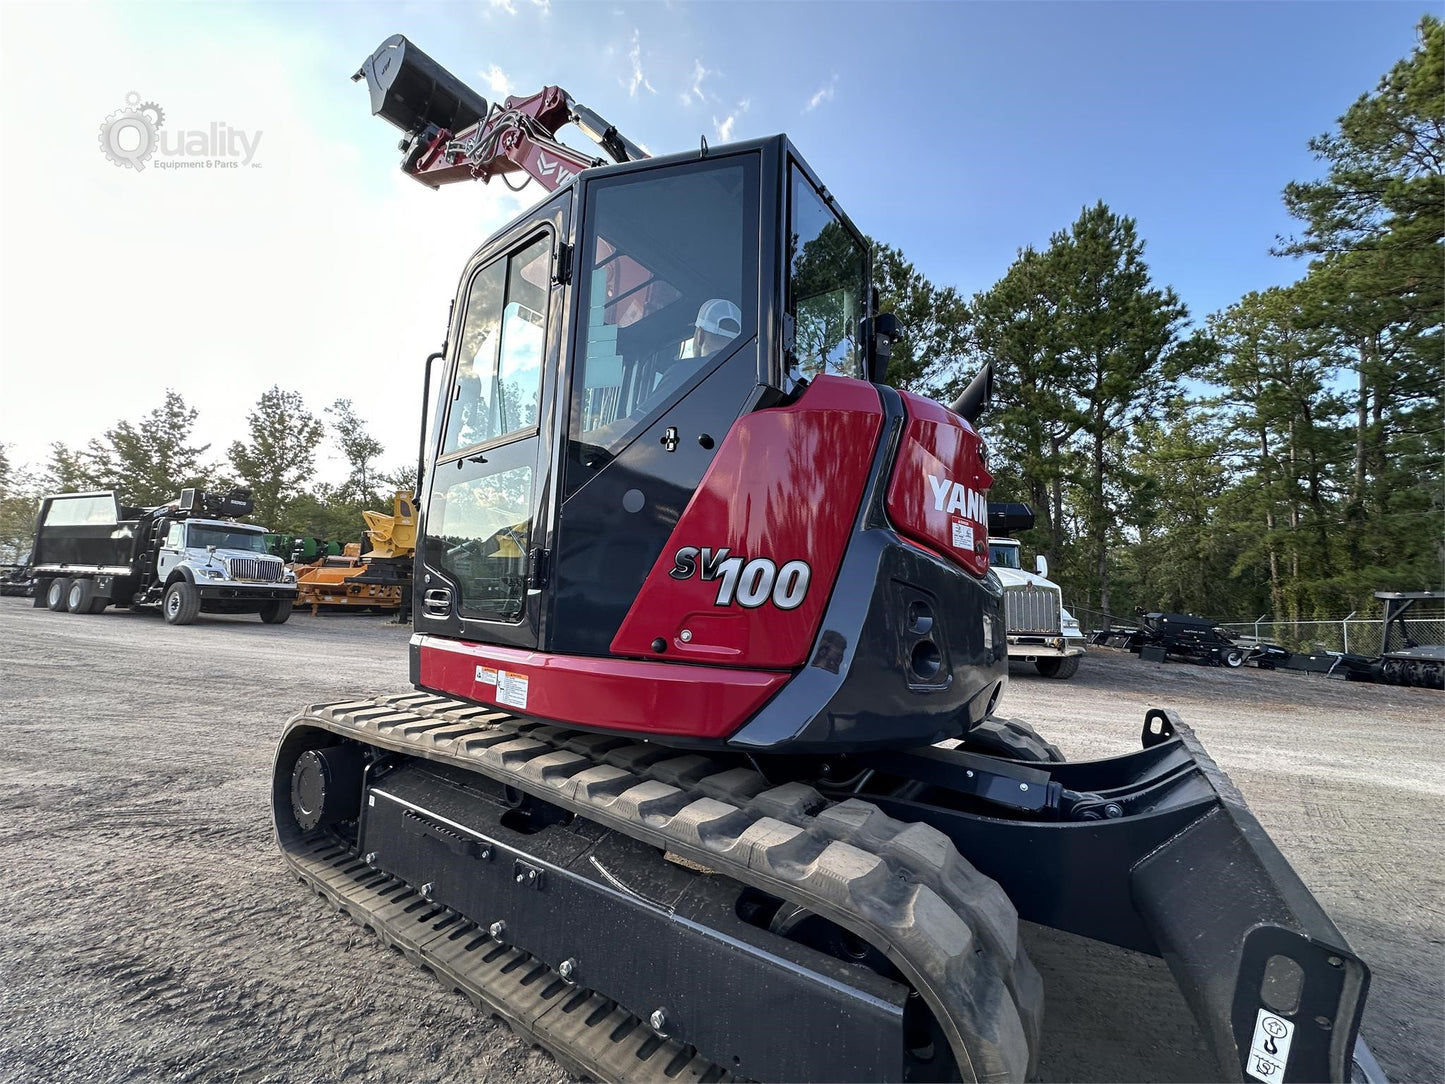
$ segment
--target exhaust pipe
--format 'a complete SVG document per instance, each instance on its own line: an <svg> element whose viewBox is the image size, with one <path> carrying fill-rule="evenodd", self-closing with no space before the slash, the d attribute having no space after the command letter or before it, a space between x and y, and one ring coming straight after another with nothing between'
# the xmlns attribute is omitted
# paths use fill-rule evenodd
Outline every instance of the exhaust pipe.
<svg viewBox="0 0 1445 1084"><path fill-rule="evenodd" d="M954 402L950 405L950 409L964 418L971 424L975 423L991 401L993 392L993 367L991 361L985 363L983 367Z"/></svg>

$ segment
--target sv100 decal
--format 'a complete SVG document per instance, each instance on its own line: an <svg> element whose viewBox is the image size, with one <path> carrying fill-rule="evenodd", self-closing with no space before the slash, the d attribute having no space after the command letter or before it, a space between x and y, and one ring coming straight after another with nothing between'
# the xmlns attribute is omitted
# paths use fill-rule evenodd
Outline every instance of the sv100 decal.
<svg viewBox="0 0 1445 1084"><path fill-rule="evenodd" d="M668 573L674 579L685 580L697 575L703 582L716 581L720 584L714 605L724 607L736 603L745 608L757 608L770 600L780 610L796 609L805 599L811 577L811 568L805 560L789 560L779 567L771 558L734 556L728 547L717 548L688 546L679 548L674 555L674 566Z"/></svg>

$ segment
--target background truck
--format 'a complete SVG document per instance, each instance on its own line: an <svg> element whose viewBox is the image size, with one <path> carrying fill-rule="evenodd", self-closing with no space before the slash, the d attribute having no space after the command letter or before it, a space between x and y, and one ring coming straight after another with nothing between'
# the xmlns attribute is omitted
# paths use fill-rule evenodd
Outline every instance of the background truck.
<svg viewBox="0 0 1445 1084"><path fill-rule="evenodd" d="M1040 555L1035 558L1035 572L1023 569L1020 541L1008 536L1011 532L1031 529L1034 523L1034 515L1029 505L1013 503L989 503L990 566L1003 586L1008 654L1011 661L1033 662L1042 676L1063 679L1074 676L1085 651L1084 640L1077 621L1063 608L1060 587L1047 578L1048 567L1046 558Z"/></svg>
<svg viewBox="0 0 1445 1084"><path fill-rule="evenodd" d="M160 604L168 624L189 624L201 613L257 613L265 623L280 624L289 618L298 589L284 562L266 552L265 529L235 521L253 509L250 490L233 490L224 496L186 488L172 504L146 509L124 508L113 491L50 495L41 501L30 571L35 583L35 605L72 613L98 613L111 605L138 607Z"/></svg>

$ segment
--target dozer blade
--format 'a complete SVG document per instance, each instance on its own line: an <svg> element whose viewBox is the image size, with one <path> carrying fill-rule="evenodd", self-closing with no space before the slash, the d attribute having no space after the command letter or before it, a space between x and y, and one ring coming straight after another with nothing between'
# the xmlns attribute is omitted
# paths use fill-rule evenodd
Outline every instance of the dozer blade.
<svg viewBox="0 0 1445 1084"><path fill-rule="evenodd" d="M1358 1032L1370 978L1366 967L1266 833L1230 779L1208 755L1190 728L1169 711L1152 708L1146 715L1140 751L1099 761L1051 763L989 761L956 749L879 754L873 763L904 778L923 779L933 788L906 800L865 791L860 794L894 817L928 823L945 833L981 872L999 881L1026 920L1164 958L1219 1062L1221 1079L1265 1082L1383 1080ZM1013 794L1010 803L1026 815L978 811L941 795L959 792L958 780L967 770L974 793ZM1019 784L1035 799L1031 809L1020 799ZM1053 817L1041 814L1047 800L1055 803Z"/></svg>

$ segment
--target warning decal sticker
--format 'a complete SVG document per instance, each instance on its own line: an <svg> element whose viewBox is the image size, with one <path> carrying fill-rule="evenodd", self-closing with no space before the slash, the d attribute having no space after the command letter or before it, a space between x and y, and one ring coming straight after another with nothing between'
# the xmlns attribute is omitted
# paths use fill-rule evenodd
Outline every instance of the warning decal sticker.
<svg viewBox="0 0 1445 1084"><path fill-rule="evenodd" d="M964 521L955 519L951 521L953 547L972 551L975 546L975 539L973 525Z"/></svg>
<svg viewBox="0 0 1445 1084"><path fill-rule="evenodd" d="M475 679L477 683L493 685L496 685L498 680L498 670L478 665L476 668Z"/></svg>
<svg viewBox="0 0 1445 1084"><path fill-rule="evenodd" d="M497 703L520 709L527 709L529 677L499 669L496 680L497 688Z"/></svg>
<svg viewBox="0 0 1445 1084"><path fill-rule="evenodd" d="M1246 1067L1249 1076L1269 1084L1276 1084L1283 1080L1294 1028L1293 1022L1260 1008Z"/></svg>

